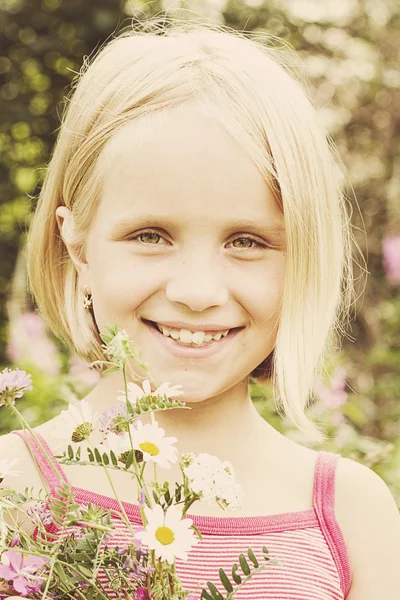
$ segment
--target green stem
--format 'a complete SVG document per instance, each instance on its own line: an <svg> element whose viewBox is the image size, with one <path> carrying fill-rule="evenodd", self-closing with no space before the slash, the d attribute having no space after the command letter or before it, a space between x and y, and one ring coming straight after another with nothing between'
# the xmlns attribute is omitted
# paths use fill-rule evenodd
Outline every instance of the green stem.
<svg viewBox="0 0 400 600"><path fill-rule="evenodd" d="M118 504L124 519L126 525L132 534L135 535L135 532L130 522L123 505L119 498L111 477L108 471L107 466L102 463L101 465L105 473L110 485L116 500ZM95 447L87 440L92 449Z"/></svg>

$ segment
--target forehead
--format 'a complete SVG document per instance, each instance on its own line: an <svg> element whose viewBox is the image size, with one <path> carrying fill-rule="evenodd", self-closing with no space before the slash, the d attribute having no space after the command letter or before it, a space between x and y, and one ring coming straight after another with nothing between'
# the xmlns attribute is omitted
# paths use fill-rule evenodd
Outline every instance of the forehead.
<svg viewBox="0 0 400 600"><path fill-rule="evenodd" d="M124 216L169 215L200 224L225 223L231 218L236 220L249 219L267 221L275 225L283 224L283 215L269 186L251 160L239 145L218 123L194 108L182 107L137 120L122 127L108 142L99 159L99 163L104 176L102 194L96 216L97 223L110 225Z"/></svg>

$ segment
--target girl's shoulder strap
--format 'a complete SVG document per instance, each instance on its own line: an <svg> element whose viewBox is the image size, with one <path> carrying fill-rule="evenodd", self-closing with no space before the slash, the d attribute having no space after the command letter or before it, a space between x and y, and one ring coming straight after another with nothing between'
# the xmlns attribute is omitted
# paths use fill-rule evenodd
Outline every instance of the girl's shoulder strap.
<svg viewBox="0 0 400 600"><path fill-rule="evenodd" d="M341 586L346 596L350 588L351 582L351 574L350 561L342 531L335 515L335 481L337 464L342 455L326 451L320 451L318 454L315 468L313 498L313 505L322 531L329 547L338 570L341 582Z"/></svg>
<svg viewBox="0 0 400 600"><path fill-rule="evenodd" d="M25 443L29 451L44 479L47 483L51 491L60 486L60 478L66 482L69 482L63 470L57 461L53 456L53 453L44 439L41 435L35 432L38 442L34 438L28 431L18 431L16 430L12 432L20 437ZM55 471L55 469L59 473L58 477Z"/></svg>

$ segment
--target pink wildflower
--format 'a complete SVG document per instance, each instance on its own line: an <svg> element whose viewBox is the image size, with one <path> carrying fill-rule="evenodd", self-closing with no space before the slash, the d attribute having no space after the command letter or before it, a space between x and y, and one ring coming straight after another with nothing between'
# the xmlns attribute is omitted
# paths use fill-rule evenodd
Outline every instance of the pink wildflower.
<svg viewBox="0 0 400 600"><path fill-rule="evenodd" d="M324 404L330 408L335 409L341 406L347 401L348 395L346 391L345 392L346 383L344 378L346 373L342 367L337 367L331 377L331 387L327 387L321 379L316 386L316 392L318 397Z"/></svg>
<svg viewBox="0 0 400 600"><path fill-rule="evenodd" d="M7 354L11 362L18 363L22 362L31 364L48 374L52 376L60 374L61 364L61 360L56 346L47 336L45 323L41 317L35 312L30 311L22 314L16 318L10 321L9 335L9 339L7 347Z"/></svg>
<svg viewBox="0 0 400 600"><path fill-rule="evenodd" d="M136 593L135 600L149 600L150 597L148 592L145 588L141 587L138 587L136 591Z"/></svg>
<svg viewBox="0 0 400 600"><path fill-rule="evenodd" d="M400 284L400 235L395 236L389 236L384 239L382 245L384 265L387 279L391 284Z"/></svg>
<svg viewBox="0 0 400 600"><path fill-rule="evenodd" d="M25 556L20 553L13 550L9 550L2 553L0 568L0 578L12 583L15 590L24 596L26 596L30 593L39 591L44 578L36 574L38 573L48 561L43 558L30 555Z"/></svg>
<svg viewBox="0 0 400 600"><path fill-rule="evenodd" d="M21 398L26 390L32 390L31 375L20 369L10 370L9 368L5 368L0 374L0 406L4 405L15 404L15 399Z"/></svg>

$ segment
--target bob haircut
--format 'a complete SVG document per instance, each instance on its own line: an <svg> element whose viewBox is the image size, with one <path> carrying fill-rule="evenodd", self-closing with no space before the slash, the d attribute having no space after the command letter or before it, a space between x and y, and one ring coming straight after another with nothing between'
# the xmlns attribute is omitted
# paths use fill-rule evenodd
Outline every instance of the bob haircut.
<svg viewBox="0 0 400 600"><path fill-rule="evenodd" d="M55 213L58 206L66 205L72 212L76 225L71 242L79 257L85 257L85 239L101 196L103 174L98 160L106 144L119 129L134 120L160 115L167 117L168 109L190 102L213 117L250 157L274 192L283 213L286 233L286 265L283 298L274 350L249 376L261 385L272 382L275 406L280 415L313 441L320 442L326 439L305 411L312 400L317 379L323 373L328 355L337 351L353 303L354 285L352 266L352 245L354 241L343 192L344 170L334 145L322 125L299 72L286 61L286 54L293 54L296 64L299 60L293 51L284 52L265 42L277 39L264 33L262 43L221 25L178 22L168 27L150 21L117 34L84 63L73 84L52 156L46 171L28 236L27 261L29 287L40 313L58 338L85 361L107 360L93 313L83 308L83 293L78 284L78 274L59 233ZM137 135L147 135L145 125Z"/></svg>

